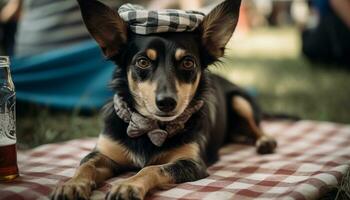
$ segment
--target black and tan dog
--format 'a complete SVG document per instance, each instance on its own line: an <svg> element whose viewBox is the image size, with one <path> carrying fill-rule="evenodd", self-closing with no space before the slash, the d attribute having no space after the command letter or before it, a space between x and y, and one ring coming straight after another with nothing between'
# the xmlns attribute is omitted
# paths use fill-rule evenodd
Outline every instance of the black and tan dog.
<svg viewBox="0 0 350 200"><path fill-rule="evenodd" d="M204 105L187 120L182 130L171 137L167 138L161 146L154 145L147 134L132 138L127 133L128 124L117 115L113 101L105 106L105 124L94 150L82 160L80 166L73 177L62 185L58 186L52 194L52 199L88 199L93 189L106 180L128 170L140 170L137 174L120 183L114 184L105 199L143 199L149 190L169 184L179 183L201 179L207 176L206 167L218 159L218 151L220 147L240 136L245 135L253 140L259 153L272 153L277 145L274 139L265 135L259 127L259 123L261 114L257 106L249 96L235 85L219 77L209 73L207 67L215 62L224 55L225 46L231 37L237 24L239 14L240 0L226 0L206 16L200 26L194 32L166 33L147 35L138 35L131 32L118 13L99 2L95 0L79 0L83 18L88 30L100 46L105 56L118 65L114 74L112 82L112 87L117 95L125 101L131 110L140 114L146 118L156 120L160 127L181 115L191 103L200 100L204 101Z"/></svg>

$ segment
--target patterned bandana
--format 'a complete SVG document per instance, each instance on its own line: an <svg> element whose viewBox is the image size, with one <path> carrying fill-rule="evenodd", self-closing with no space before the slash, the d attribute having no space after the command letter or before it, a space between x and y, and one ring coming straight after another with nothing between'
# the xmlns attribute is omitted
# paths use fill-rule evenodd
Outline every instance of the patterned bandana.
<svg viewBox="0 0 350 200"><path fill-rule="evenodd" d="M185 124L192 115L192 114L196 112L203 106L204 102L203 100L198 100L192 103L186 108L182 114L175 119L171 121L165 122L159 122L159 121L145 117L140 114L136 112L131 111L126 102L121 99L118 95L114 95L113 101L115 110L117 115L129 125L127 129L127 133L129 137L133 138L138 137L146 133L153 144L159 147L165 142L166 138L170 138L179 132L184 129ZM160 123L166 128L162 129L159 126Z"/></svg>
<svg viewBox="0 0 350 200"><path fill-rule="evenodd" d="M142 6L130 4L124 4L119 8L118 12L121 17L124 21L128 23L129 27L134 33L139 34L145 35L154 33L171 32L189 32L195 30L199 25L203 19L205 15L203 13L196 11L186 11L182 10L168 9L156 11L151 11L145 10Z"/></svg>

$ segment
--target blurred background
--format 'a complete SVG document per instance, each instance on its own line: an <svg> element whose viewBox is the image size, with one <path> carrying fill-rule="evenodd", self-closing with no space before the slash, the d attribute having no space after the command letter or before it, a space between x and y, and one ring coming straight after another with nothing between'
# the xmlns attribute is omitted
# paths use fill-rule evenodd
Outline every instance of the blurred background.
<svg viewBox="0 0 350 200"><path fill-rule="evenodd" d="M242 86L258 99L264 111L271 113L280 113L299 117L303 119L350 123L350 0L243 0L238 28L230 42L223 64L210 67L213 72L220 74ZM12 75L16 86L17 96L17 135L19 148L26 149L45 143L57 142L75 138L97 136L102 125L99 109L113 95L107 88L114 67L112 63L104 60L95 42L91 40L83 24L76 1L68 0L0 0L0 55L11 55ZM207 13L221 1L197 0L152 0L144 1L106 0L102 1L116 9L122 4L127 2L141 4L151 9L176 8L200 10Z"/></svg>

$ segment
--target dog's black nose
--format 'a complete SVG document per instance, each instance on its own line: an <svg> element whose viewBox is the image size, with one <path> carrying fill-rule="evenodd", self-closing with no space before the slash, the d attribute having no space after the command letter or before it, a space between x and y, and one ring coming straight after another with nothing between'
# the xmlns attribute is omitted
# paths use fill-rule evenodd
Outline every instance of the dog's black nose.
<svg viewBox="0 0 350 200"><path fill-rule="evenodd" d="M175 108L177 104L176 100L173 98L169 96L161 95L157 95L156 100L156 104L159 109L160 110L164 112L169 112L175 109Z"/></svg>

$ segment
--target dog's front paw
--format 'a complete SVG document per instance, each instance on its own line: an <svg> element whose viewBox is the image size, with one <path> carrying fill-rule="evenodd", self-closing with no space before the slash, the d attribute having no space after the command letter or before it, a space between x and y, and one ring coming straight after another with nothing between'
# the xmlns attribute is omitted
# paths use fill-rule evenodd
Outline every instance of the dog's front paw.
<svg viewBox="0 0 350 200"><path fill-rule="evenodd" d="M50 194L51 200L73 200L77 199L82 200L88 200L90 196L92 188L95 187L95 184L88 181L80 180L75 180L71 179L65 183L56 187L54 191Z"/></svg>
<svg viewBox="0 0 350 200"><path fill-rule="evenodd" d="M272 137L266 136L264 136L262 137L256 141L256 145L257 151L259 154L266 154L273 153L276 147L277 147L277 143L275 139Z"/></svg>
<svg viewBox="0 0 350 200"><path fill-rule="evenodd" d="M113 186L110 192L107 194L105 199L108 200L140 200L144 199L145 193L144 189L141 187L128 183L121 183Z"/></svg>

